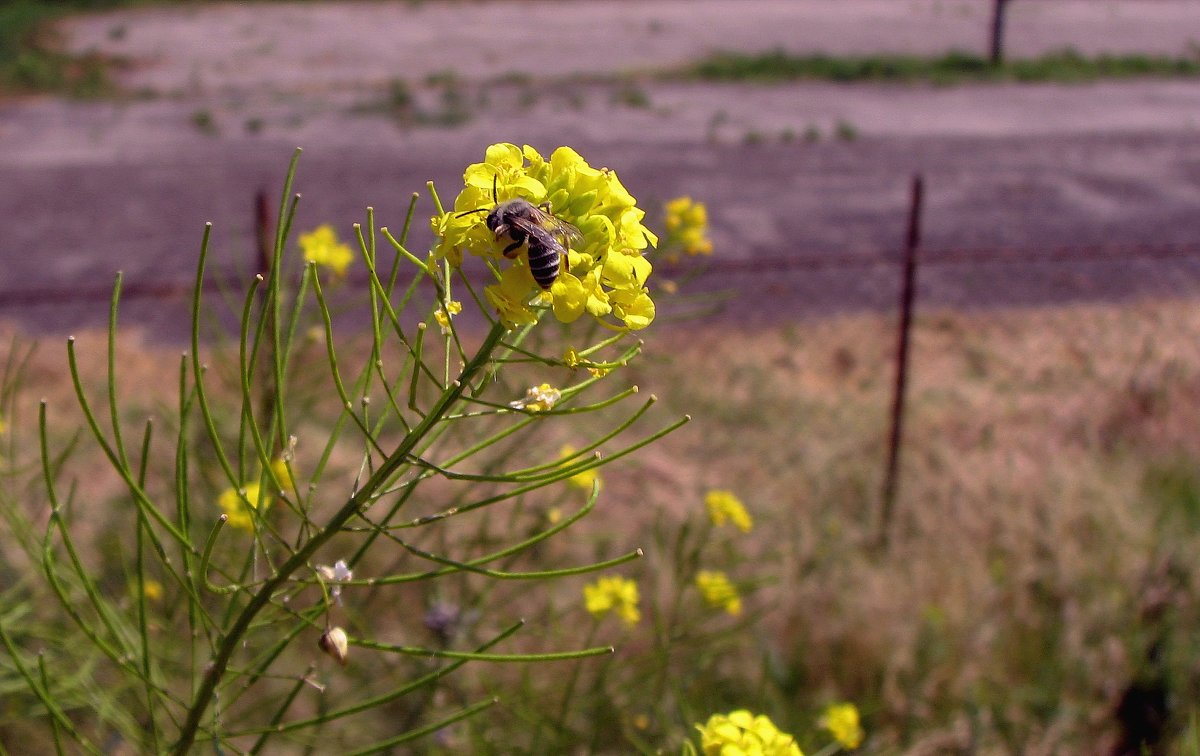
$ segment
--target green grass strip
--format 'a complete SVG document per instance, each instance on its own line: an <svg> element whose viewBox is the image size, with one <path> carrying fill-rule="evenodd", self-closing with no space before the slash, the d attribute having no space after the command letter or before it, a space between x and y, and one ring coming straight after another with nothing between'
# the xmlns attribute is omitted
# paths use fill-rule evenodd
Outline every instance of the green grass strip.
<svg viewBox="0 0 1200 756"><path fill-rule="evenodd" d="M801 80L844 82L918 83L951 84L987 82L1047 82L1070 83L1107 79L1147 77L1200 77L1200 55L1168 56L1139 54L1086 56L1069 47L1031 58L1012 59L993 65L985 58L970 52L952 51L936 57L901 55L837 56L822 54L797 55L778 49L762 53L718 52L679 72L683 77L710 81L774 83Z"/></svg>

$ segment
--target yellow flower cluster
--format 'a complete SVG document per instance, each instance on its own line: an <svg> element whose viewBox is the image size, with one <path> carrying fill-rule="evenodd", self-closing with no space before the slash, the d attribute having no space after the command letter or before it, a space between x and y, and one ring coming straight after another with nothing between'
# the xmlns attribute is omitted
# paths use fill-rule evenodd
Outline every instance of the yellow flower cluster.
<svg viewBox="0 0 1200 756"><path fill-rule="evenodd" d="M440 306L434 313L435 319L441 329L442 335L449 335L451 332L451 319L462 311L462 304L458 301L452 300L447 302L444 306Z"/></svg>
<svg viewBox="0 0 1200 756"><path fill-rule="evenodd" d="M272 503L270 497L260 499L261 488L259 483L253 482L243 486L240 492L232 487L224 490L220 495L217 503L227 516L227 522L231 527L253 532L254 526L251 509L261 507L265 511Z"/></svg>
<svg viewBox="0 0 1200 756"><path fill-rule="evenodd" d="M857 749L861 744L864 737L864 732L861 726L858 709L851 703L830 704L819 721L819 726L828 731L843 748L850 750Z"/></svg>
<svg viewBox="0 0 1200 756"><path fill-rule="evenodd" d="M227 516L227 524L232 527L248 531L254 531L252 510L261 508L265 512L273 502L271 495L263 496L260 484L256 481L247 483L239 490L231 487L226 489L219 495L217 503ZM284 492L294 490L294 485L285 462L277 457L271 464L271 471Z"/></svg>
<svg viewBox="0 0 1200 756"><path fill-rule="evenodd" d="M610 371L607 367L600 367L589 363L573 348L568 347L564 353L562 360L564 365L569 368L574 369L584 365L589 373L595 377L602 377Z"/></svg>
<svg viewBox="0 0 1200 756"><path fill-rule="evenodd" d="M711 607L723 609L732 616L739 616L742 610L742 602L737 590L724 572L712 570L700 570L696 576L696 583L705 602Z"/></svg>
<svg viewBox="0 0 1200 756"><path fill-rule="evenodd" d="M667 202L664 207L665 212L664 223L667 233L663 248L667 253L669 258L675 258L680 253L690 256L711 255L713 250L712 241L707 237L708 225L707 208L703 203L695 202L688 196L682 196Z"/></svg>
<svg viewBox="0 0 1200 756"><path fill-rule="evenodd" d="M353 255L349 246L339 241L332 225L328 224L322 224L311 232L300 235L298 240L305 260L327 268L336 276L343 276L353 259Z"/></svg>
<svg viewBox="0 0 1200 756"><path fill-rule="evenodd" d="M537 206L545 206L557 219L577 227L583 239L568 248L567 263L547 292L540 292L523 255L501 271L498 282L485 288L485 294L503 322L511 327L536 322L538 315L531 302L549 302L558 321L571 322L587 313L609 327L633 330L644 328L654 319L655 308L646 285L652 266L643 253L659 241L643 224L644 213L611 170L593 168L570 147L558 147L547 160L531 147L500 143L487 147L484 161L469 166L464 173L465 188L458 194L452 210L430 220L439 240L432 251L435 260L446 259L456 267L462 264L464 250L500 265L508 238L497 239L486 225L486 212L500 202L520 197Z"/></svg>
<svg viewBox="0 0 1200 756"><path fill-rule="evenodd" d="M753 526L753 520L738 497L728 490L713 490L708 492L705 498L705 502L711 521L718 528L728 521L744 533L749 532Z"/></svg>
<svg viewBox="0 0 1200 756"><path fill-rule="evenodd" d="M707 756L796 756L804 756L793 736L780 731L766 715L754 715L746 710L738 710L726 715L714 715L703 725L696 725L700 732L702 752Z"/></svg>
<svg viewBox="0 0 1200 756"><path fill-rule="evenodd" d="M636 625L640 619L638 586L635 581L617 576L599 578L595 583L584 586L585 607L596 619L600 619L610 612L616 613L629 627Z"/></svg>

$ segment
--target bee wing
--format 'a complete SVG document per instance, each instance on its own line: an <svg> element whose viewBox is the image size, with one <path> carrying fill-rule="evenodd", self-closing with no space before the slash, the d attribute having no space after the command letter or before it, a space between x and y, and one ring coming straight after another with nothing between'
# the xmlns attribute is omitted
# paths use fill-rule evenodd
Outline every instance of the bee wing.
<svg viewBox="0 0 1200 756"><path fill-rule="evenodd" d="M532 207L533 213L543 228L558 236L561 243L565 246L570 246L570 242L583 242L583 236L579 229L571 223L563 220L539 207Z"/></svg>
<svg viewBox="0 0 1200 756"><path fill-rule="evenodd" d="M544 231L544 226L537 218L533 218L521 216L511 216L506 219L508 225L523 232L526 236Z"/></svg>
<svg viewBox="0 0 1200 756"><path fill-rule="evenodd" d="M552 220L545 225L551 232L560 236L564 246L570 247L572 242L583 242L584 238L580 230L572 224L552 216Z"/></svg>

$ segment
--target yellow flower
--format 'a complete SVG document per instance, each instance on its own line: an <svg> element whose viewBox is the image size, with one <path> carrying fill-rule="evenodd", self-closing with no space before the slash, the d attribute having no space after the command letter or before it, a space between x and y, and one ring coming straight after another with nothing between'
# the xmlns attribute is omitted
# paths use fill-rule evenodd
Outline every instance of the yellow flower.
<svg viewBox="0 0 1200 756"><path fill-rule="evenodd" d="M161 583L152 579L146 579L143 583L143 594L146 599L153 602L157 602L162 598L163 592L163 587Z"/></svg>
<svg viewBox="0 0 1200 756"><path fill-rule="evenodd" d="M753 521L741 501L732 492L723 490L712 490L707 493L705 501L712 524L720 528L727 520L744 533L749 532L753 526Z"/></svg>
<svg viewBox="0 0 1200 756"><path fill-rule="evenodd" d="M754 715L746 710L738 710L726 715L714 715L703 725L695 725L700 732L702 753L708 756L804 756L793 736L782 732L764 715Z"/></svg>
<svg viewBox="0 0 1200 756"><path fill-rule="evenodd" d="M217 502L228 518L227 522L232 527L249 531L253 531L254 525L251 509L255 509L260 507L264 510L270 506L271 502L270 498L263 498L260 504L260 485L256 482L251 482L243 486L240 492L233 488L228 488L220 494Z"/></svg>
<svg viewBox="0 0 1200 756"><path fill-rule="evenodd" d="M738 616L742 610L742 603L736 588L730 581L725 573L720 571L701 570L697 573L696 583L705 601L709 606L722 608L731 615Z"/></svg>
<svg viewBox="0 0 1200 756"><path fill-rule="evenodd" d="M502 266L505 260L501 252L512 240L498 239L486 225L487 212L497 203L520 197L534 205L546 206L554 217L577 228L582 238L568 246L565 270L561 271L548 292L540 292L529 271L526 256L519 255L501 272L499 284L484 289L503 322L511 327L534 322L538 314L529 306L532 297L547 298L556 319L568 323L587 313L613 328L635 330L647 326L654 316L645 284L653 267L642 255L659 240L643 223L644 214L612 170L594 168L570 147L558 147L547 160L531 147L498 142L487 148L483 162L470 165L464 173L464 187L457 197L452 210L431 219L431 226L438 239L432 251L434 258L460 267L464 251ZM619 293L620 309L609 299Z"/></svg>
<svg viewBox="0 0 1200 756"><path fill-rule="evenodd" d="M568 348L564 354L563 360L563 364L568 367L573 369L582 366L586 367L589 373L595 377L602 377L608 373L609 369L605 367L600 367L588 362L573 348Z"/></svg>
<svg viewBox="0 0 1200 756"><path fill-rule="evenodd" d="M638 587L635 581L617 576L599 578L595 583L589 584L584 587L585 604L587 611L597 619L601 619L610 612L614 612L630 627L636 625L640 619Z"/></svg>
<svg viewBox="0 0 1200 756"><path fill-rule="evenodd" d="M434 316L441 329L442 335L448 335L451 331L450 324L453 316L459 314L462 310L462 304L458 301L448 301L444 307L440 307L435 311Z"/></svg>
<svg viewBox="0 0 1200 756"><path fill-rule="evenodd" d="M712 242L707 238L708 222L706 206L702 203L694 202L691 197L684 196L669 201L664 205L665 213L664 223L668 233L662 246L669 259L676 259L679 253L690 256L711 255L713 248Z"/></svg>
<svg viewBox="0 0 1200 756"><path fill-rule="evenodd" d="M568 478L567 482L571 485L586 491L590 493L595 482L597 489L601 489L603 484L598 472L595 468L590 468ZM577 449L570 445L564 445L560 451L560 459L565 459L575 454Z"/></svg>
<svg viewBox="0 0 1200 756"><path fill-rule="evenodd" d="M864 737L864 732L861 727L859 713L853 703L838 703L827 707L818 723L820 727L828 731L843 748L851 750L856 749L860 746Z"/></svg>
<svg viewBox="0 0 1200 756"><path fill-rule="evenodd" d="M531 275L526 268L510 267L501 274L500 283L485 286L485 296L496 310L502 322L511 327L529 324L537 322L537 313L529 306L530 294L534 285Z"/></svg>
<svg viewBox="0 0 1200 756"><path fill-rule="evenodd" d="M309 233L299 235L299 243L305 260L330 269L337 276L342 276L353 259L353 255L348 245L339 242L334 229L331 224L323 224Z"/></svg>
<svg viewBox="0 0 1200 756"><path fill-rule="evenodd" d="M289 472L288 466L284 459L277 457L272 461L270 466L275 479L281 487L282 492L292 492L295 490L294 483Z"/></svg>
<svg viewBox="0 0 1200 756"><path fill-rule="evenodd" d="M561 398L561 392L546 382L538 386L530 387L527 391L526 396L521 399L510 402L509 406L518 409L522 409L532 412L539 412L551 410Z"/></svg>

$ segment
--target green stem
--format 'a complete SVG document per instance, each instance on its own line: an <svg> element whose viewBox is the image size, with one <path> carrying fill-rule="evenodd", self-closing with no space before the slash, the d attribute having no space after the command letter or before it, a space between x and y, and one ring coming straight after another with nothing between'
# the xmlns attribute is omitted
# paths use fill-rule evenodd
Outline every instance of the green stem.
<svg viewBox="0 0 1200 756"><path fill-rule="evenodd" d="M566 719L570 711L571 700L577 685L583 663L581 658L572 668L563 697L560 709L557 717L554 721L554 728L561 734L566 727ZM588 648L592 643L600 624L598 620L593 620L586 639L583 645ZM537 753L542 731L541 722L535 732L531 753Z"/></svg>
<svg viewBox="0 0 1200 756"><path fill-rule="evenodd" d="M340 532L342 526L358 513L387 482L421 440L442 418L458 400L471 381L487 366L492 352L506 331L500 325L493 327L470 362L465 366L458 379L449 385L422 421L408 433L388 458L333 516L328 523L286 561L262 586L240 613L221 641L189 709L173 753L181 756L187 753L195 740L200 722L236 650L254 618L270 602L276 591L290 579L293 574L304 566L318 549Z"/></svg>

